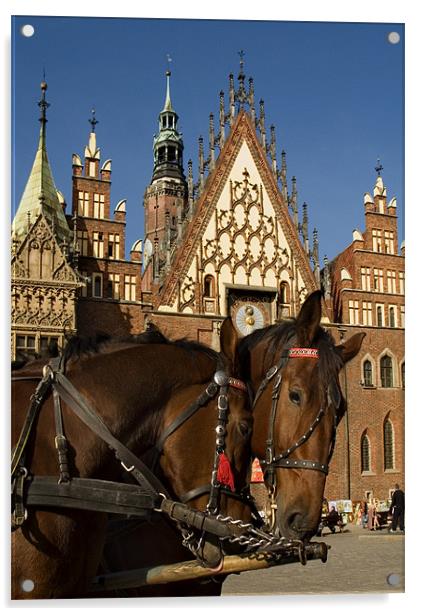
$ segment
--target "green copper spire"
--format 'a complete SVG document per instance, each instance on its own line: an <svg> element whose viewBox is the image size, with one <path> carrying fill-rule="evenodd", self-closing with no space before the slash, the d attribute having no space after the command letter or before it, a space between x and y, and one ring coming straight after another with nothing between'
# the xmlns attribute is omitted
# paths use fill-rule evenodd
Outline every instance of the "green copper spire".
<svg viewBox="0 0 422 616"><path fill-rule="evenodd" d="M171 71L167 69L166 74L167 83L166 88L166 95L165 104L163 110L163 112L174 112L174 110L172 107L170 95L170 81Z"/></svg>
<svg viewBox="0 0 422 616"><path fill-rule="evenodd" d="M70 235L70 230L61 204L58 197L47 154L46 145L46 112L49 104L46 100L47 83L43 80L41 84L42 97L38 104L42 113L39 119L41 124L39 141L34 163L12 224L12 231L15 238L21 238L26 235L30 226L34 223L38 216L42 213L51 227L55 229L55 233L59 241L68 240Z"/></svg>

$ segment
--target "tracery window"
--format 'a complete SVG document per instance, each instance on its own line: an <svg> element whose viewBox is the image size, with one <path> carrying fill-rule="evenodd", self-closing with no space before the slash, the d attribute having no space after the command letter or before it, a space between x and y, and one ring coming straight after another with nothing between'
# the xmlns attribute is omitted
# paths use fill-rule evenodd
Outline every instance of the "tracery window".
<svg viewBox="0 0 422 616"><path fill-rule="evenodd" d="M384 437L384 470L394 470L394 435L393 426L391 421L388 417L384 423L383 435Z"/></svg>
<svg viewBox="0 0 422 616"><path fill-rule="evenodd" d="M374 386L373 385L373 375L372 364L370 360L365 360L364 364L363 365L364 385L368 387Z"/></svg>
<svg viewBox="0 0 422 616"><path fill-rule="evenodd" d="M361 472L370 472L371 468L371 457L370 442L367 434L363 434L361 441Z"/></svg>
<svg viewBox="0 0 422 616"><path fill-rule="evenodd" d="M381 359L380 363L381 375L381 386L384 388L389 388L393 387L393 373L392 358L388 355L384 355Z"/></svg>

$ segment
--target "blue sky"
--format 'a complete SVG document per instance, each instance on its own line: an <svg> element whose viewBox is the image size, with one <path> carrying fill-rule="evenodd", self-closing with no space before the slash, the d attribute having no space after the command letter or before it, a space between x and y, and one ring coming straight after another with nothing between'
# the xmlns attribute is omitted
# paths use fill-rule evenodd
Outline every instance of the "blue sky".
<svg viewBox="0 0 422 616"><path fill-rule="evenodd" d="M192 157L195 180L198 166L198 136L203 135L207 147L209 112L218 117L219 93L222 88L228 101L228 73L238 74L240 49L245 50L245 76L254 78L255 99L265 101L267 135L271 124L275 124L278 162L283 148L286 152L288 179L296 175L299 203L308 202L310 234L314 226L319 230L320 260L326 254L330 260L350 243L354 227L364 229L363 194L374 188L377 157L381 159L388 198L398 197L399 241L404 240L403 117L404 93L404 30L400 24L365 24L296 22L98 18L19 16L12 22L13 92L13 203L17 207L34 157L39 133L38 114L39 86L45 67L49 101L47 147L56 185L71 204L71 153L83 154L90 128L88 121L93 104L98 118L97 137L103 160L113 159L112 204L127 198L127 252L134 241L143 236L143 193L152 176L152 138L157 129L157 117L164 103L166 54L172 57L172 100L184 138L186 172L188 159ZM35 27L34 37L26 38L19 33L22 25L29 23ZM399 33L402 41L392 46L386 37L391 30Z"/></svg>

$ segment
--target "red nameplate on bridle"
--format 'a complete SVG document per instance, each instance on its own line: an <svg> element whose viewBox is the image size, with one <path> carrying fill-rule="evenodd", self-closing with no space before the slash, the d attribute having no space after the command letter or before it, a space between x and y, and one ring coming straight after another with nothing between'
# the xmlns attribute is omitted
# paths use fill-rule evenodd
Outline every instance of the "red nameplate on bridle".
<svg viewBox="0 0 422 616"><path fill-rule="evenodd" d="M289 351L289 358L314 358L318 359L319 356L318 349L312 348L291 348Z"/></svg>
<svg viewBox="0 0 422 616"><path fill-rule="evenodd" d="M237 379L233 377L229 377L228 382L229 386L233 387L242 391L243 391L247 392L247 388L244 382L239 379Z"/></svg>

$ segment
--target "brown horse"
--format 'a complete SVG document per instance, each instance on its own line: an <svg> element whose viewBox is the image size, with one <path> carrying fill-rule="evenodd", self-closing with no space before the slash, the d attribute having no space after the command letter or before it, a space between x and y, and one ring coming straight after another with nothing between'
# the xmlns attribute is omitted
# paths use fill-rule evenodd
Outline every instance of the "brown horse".
<svg viewBox="0 0 422 616"><path fill-rule="evenodd" d="M222 351L219 355L201 344L180 341L170 342L158 333L153 333L152 341L142 336L132 342L105 342L96 349L88 348L77 353L74 349L67 353L66 376L108 427L111 433L136 455L141 456L156 444L160 437L176 417L202 394L218 369L224 368L227 374L234 375L237 337L230 319L222 324L220 341ZM27 520L12 534L12 598L68 598L85 596L90 582L97 572L103 548L108 514L76 509L37 508L29 508ZM161 468L172 494L179 497L191 490L209 482L216 456L216 433L217 413L215 398L202 406L164 442L161 457ZM69 468L71 477L84 477L117 481L122 479L123 470L107 444L85 426L66 403L62 403L63 427L69 446ZM252 420L246 393L242 389L228 387L228 412L225 440L225 451L236 489L245 485L250 456L249 442ZM44 402L32 430L25 454L25 466L33 476L58 475L53 404L51 392ZM45 361L34 361L14 374L20 377L34 377L34 380L17 380L12 383L12 443L16 443L25 418L28 404ZM247 517L249 509L241 502L221 494L220 511L234 517ZM201 555L207 564L221 557L221 546L212 540L205 540ZM205 509L210 495L203 494L193 498L189 503L194 509Z"/></svg>
<svg viewBox="0 0 422 616"><path fill-rule="evenodd" d="M339 373L343 366L359 352L365 333L357 333L340 345L335 346L332 336L320 326L321 314L321 292L315 290L305 301L297 318L256 331L241 340L239 344L239 356L242 367L242 377L251 385L255 399L253 407L254 423L252 439L252 453L261 460L269 493L277 507L278 530L285 538L307 540L316 533L319 522L329 460L333 452L336 428L347 408L339 383Z"/></svg>

